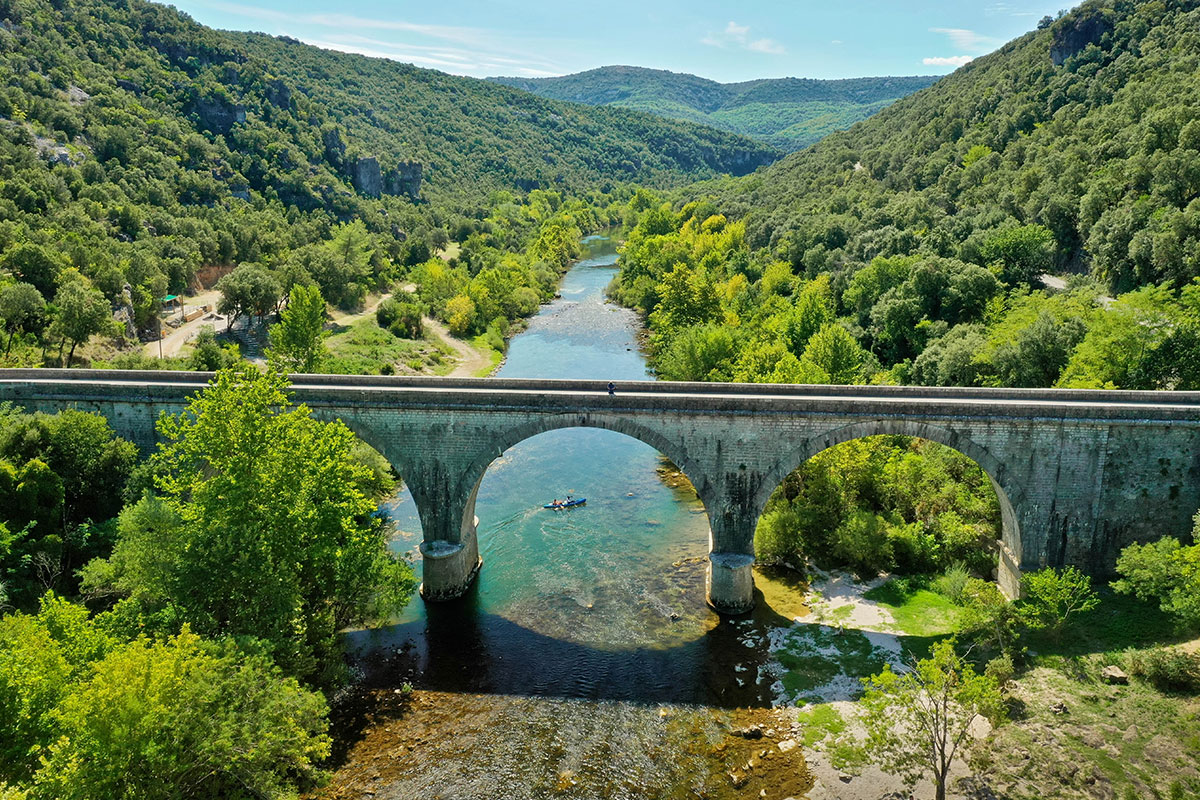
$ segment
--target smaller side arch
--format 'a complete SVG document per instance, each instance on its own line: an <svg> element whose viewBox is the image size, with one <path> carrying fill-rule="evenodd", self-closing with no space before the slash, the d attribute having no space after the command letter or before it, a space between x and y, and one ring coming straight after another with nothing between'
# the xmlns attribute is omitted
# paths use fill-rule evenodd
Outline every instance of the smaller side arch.
<svg viewBox="0 0 1200 800"><path fill-rule="evenodd" d="M1004 463L988 450L967 436L950 429L915 420L877 419L846 424L805 440L777 462L767 471L755 501L757 513L761 516L771 495L789 474L820 452L852 440L879 435L899 435L929 440L958 451L975 462L988 477L997 496L1001 514L1000 560L997 579L1002 590L1011 597L1019 597L1022 548L1017 509L1026 505L1025 489L1012 478Z"/></svg>

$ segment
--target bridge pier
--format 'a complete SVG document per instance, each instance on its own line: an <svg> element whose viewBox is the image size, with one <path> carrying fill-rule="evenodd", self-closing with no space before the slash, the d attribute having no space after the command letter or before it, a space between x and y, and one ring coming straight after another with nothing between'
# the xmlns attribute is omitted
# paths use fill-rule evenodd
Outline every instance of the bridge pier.
<svg viewBox="0 0 1200 800"><path fill-rule="evenodd" d="M475 579L482 565L475 534L479 519L474 517L470 536L464 536L463 541L456 543L443 540L423 541L419 548L422 557L423 579L420 589L421 596L428 601L441 601L455 599L465 594Z"/></svg>
<svg viewBox="0 0 1200 800"><path fill-rule="evenodd" d="M741 553L721 552L710 552L706 584L706 600L713 609L724 614L745 614L754 608L754 585L752 567L755 560L753 556Z"/></svg>
<svg viewBox="0 0 1200 800"><path fill-rule="evenodd" d="M475 502L482 476L432 457L407 473L415 477L408 483L421 518L425 540L418 546L422 559L422 583L419 591L424 601L435 602L453 600L466 593L477 576L482 564L478 549L477 530L479 520L475 514ZM438 445L452 450L453 442L441 441Z"/></svg>

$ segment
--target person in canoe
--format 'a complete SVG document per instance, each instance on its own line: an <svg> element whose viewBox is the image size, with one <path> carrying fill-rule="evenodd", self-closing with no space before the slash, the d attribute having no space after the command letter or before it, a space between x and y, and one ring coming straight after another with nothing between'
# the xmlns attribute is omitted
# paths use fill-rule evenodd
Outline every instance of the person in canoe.
<svg viewBox="0 0 1200 800"><path fill-rule="evenodd" d="M546 509L558 510L571 508L582 505L586 502L585 498L576 499L569 494L565 500L561 500L556 498L542 507Z"/></svg>

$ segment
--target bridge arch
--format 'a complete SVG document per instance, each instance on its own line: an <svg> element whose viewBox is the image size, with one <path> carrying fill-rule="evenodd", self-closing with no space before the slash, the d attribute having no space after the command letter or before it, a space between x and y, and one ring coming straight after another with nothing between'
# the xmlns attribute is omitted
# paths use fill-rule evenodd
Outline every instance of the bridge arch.
<svg viewBox="0 0 1200 800"><path fill-rule="evenodd" d="M462 525L464 530L474 522L476 495L489 466L508 449L543 433L572 428L589 428L606 430L622 434L653 448L673 462L694 486L707 515L711 518L711 507L705 496L713 484L706 473L689 455L683 442L666 437L660 432L629 418L596 414L567 414L544 415L528 422L498 431L492 437L487 450L474 454L455 491L469 498L463 511Z"/></svg>
<svg viewBox="0 0 1200 800"><path fill-rule="evenodd" d="M953 430L917 420L878 419L844 425L806 439L767 470L754 500L757 515L761 516L771 495L789 474L818 454L828 449L852 440L879 435L897 435L929 440L953 449L974 461L986 474L997 496L1001 514L1000 560L998 571L998 582L1007 595L1019 596L1022 543L1017 510L1023 507L1027 501L1024 487L1015 480L1003 462L987 449L970 438Z"/></svg>

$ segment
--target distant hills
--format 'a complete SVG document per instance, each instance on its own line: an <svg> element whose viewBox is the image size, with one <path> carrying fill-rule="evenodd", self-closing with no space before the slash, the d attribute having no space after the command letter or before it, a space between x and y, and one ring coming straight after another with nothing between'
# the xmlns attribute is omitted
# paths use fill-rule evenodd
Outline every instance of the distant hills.
<svg viewBox="0 0 1200 800"><path fill-rule="evenodd" d="M850 127L901 98L936 83L938 76L884 77L825 80L795 78L767 79L725 84L689 74L627 66L607 66L571 75L547 78L494 77L487 80L521 89L544 97L596 106L611 106L639 110L669 118L696 122L759 139L783 150L792 151L807 147L830 133Z"/></svg>
<svg viewBox="0 0 1200 800"><path fill-rule="evenodd" d="M122 291L129 284L137 326L152 325L162 294L183 290L202 267L249 263L277 268L292 259L289 275L335 275L327 245L351 219L357 263L371 259L371 278L386 281L394 266L421 262L450 225L466 231L486 215L495 197L545 188L579 195L635 182L674 187L702 178L746 174L783 155L768 144L729 132L627 109L590 107L547 99L504 86L380 59L319 49L286 37L212 30L172 7L140 0L0 0L0 284L15 276L53 298L58 274L70 266L104 287L112 303L129 303Z"/></svg>
<svg viewBox="0 0 1200 800"><path fill-rule="evenodd" d="M986 244L995 232L1035 225L1048 231L1059 268L1092 273L1116 293L1159 281L1186 287L1200 270L1200 0L1173 0L1164 4L1090 1L1056 21L1025 34L845 132L832 134L810 149L794 154L751 176L696 188L694 197L712 196L722 212L746 221L748 240L756 247L768 247L806 274L855 269L876 257L926 253L986 264L994 258Z"/></svg>

